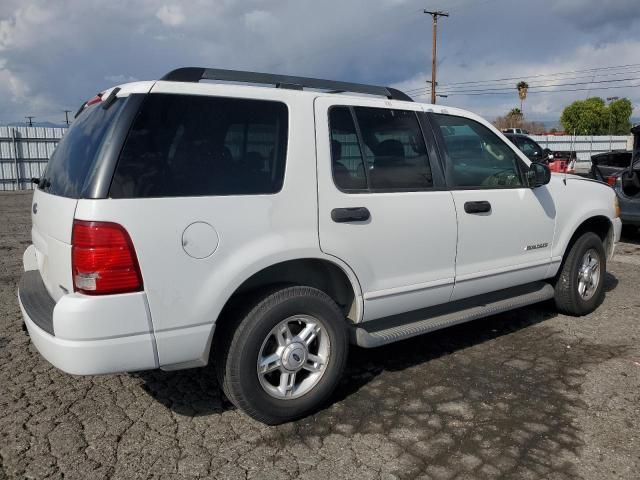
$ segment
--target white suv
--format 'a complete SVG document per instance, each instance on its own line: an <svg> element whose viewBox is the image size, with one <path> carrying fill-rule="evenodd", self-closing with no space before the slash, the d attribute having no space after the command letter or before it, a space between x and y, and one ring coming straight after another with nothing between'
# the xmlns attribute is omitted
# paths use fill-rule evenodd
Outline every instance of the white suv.
<svg viewBox="0 0 640 480"><path fill-rule="evenodd" d="M389 88L305 78L187 67L171 72L159 81L133 83L110 89L86 102L53 155L32 199L32 244L23 255L25 272L19 287L20 306L33 344L52 365L72 374L97 374L159 368L173 370L215 363L223 389L233 404L265 423L278 423L305 415L325 402L340 379L350 342L363 347L378 346L484 316L553 298L559 310L574 315L588 314L602 301L606 264L621 230L614 191L607 185L568 175L551 175L545 165L532 163L486 120L462 110L412 102L404 93Z"/></svg>

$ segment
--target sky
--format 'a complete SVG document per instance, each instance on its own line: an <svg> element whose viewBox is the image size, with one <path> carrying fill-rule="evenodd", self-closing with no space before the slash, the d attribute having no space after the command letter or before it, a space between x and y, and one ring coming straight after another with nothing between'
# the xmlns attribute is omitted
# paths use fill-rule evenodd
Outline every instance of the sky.
<svg viewBox="0 0 640 480"><path fill-rule="evenodd" d="M438 99L438 103L469 109L491 120L520 105L515 85L521 79L533 86L523 107L528 120L557 120L564 105L593 95L627 97L634 103L634 116L640 116L640 85L640 60L640 11L637 0L295 0L202 0L180 1L154 0L1 0L0 5L0 124L23 121L26 115L34 115L37 121L63 122L65 109L75 111L82 102L108 87L129 81L158 79L171 69L187 65L272 72L395 86L409 92L416 100L427 101L425 81L431 76L431 17L423 13L423 8L449 11L450 17L438 20L438 88L449 97ZM468 83L507 78L500 82Z"/></svg>

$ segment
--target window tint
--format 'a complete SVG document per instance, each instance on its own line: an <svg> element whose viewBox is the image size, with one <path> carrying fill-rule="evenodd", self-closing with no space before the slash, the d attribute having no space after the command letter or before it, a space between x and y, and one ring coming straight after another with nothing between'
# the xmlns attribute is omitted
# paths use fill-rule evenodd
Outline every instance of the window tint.
<svg viewBox="0 0 640 480"><path fill-rule="evenodd" d="M379 108L357 107L333 107L330 112L330 122L334 181L339 188L346 190L417 190L433 187L432 175L421 130L415 112ZM351 111L355 114L361 135L362 146L358 141Z"/></svg>
<svg viewBox="0 0 640 480"><path fill-rule="evenodd" d="M533 157L537 157L542 154L542 150L540 146L535 142L529 139L525 138L520 138L520 147L525 155Z"/></svg>
<svg viewBox="0 0 640 480"><path fill-rule="evenodd" d="M335 107L330 110L330 132L333 178L337 187L343 190L367 190L367 183L364 164L351 112L348 107Z"/></svg>
<svg viewBox="0 0 640 480"><path fill-rule="evenodd" d="M603 165L624 168L630 166L631 156L631 152L616 152L608 155L604 162L599 162Z"/></svg>
<svg viewBox="0 0 640 480"><path fill-rule="evenodd" d="M287 108L283 103L265 101L184 95L152 94L145 100L129 134L117 166L109 195L115 198L181 196L262 194L278 192L282 186L285 166L287 131Z"/></svg>
<svg viewBox="0 0 640 480"><path fill-rule="evenodd" d="M101 148L118 113L126 101L118 98L106 111L100 102L85 109L72 124L54 151L47 165L40 188L52 194L72 198L79 198L83 196L85 184L95 169L99 160Z"/></svg>
<svg viewBox="0 0 640 480"><path fill-rule="evenodd" d="M354 109L363 140L365 150L364 154L369 174L370 188L375 189L412 190L432 187L432 175L421 130L415 112L378 108L356 107Z"/></svg>
<svg viewBox="0 0 640 480"><path fill-rule="evenodd" d="M441 114L434 114L433 118L440 128L448 154L447 174L449 179L455 187L488 188L510 188L523 186L516 153L494 134L490 129L479 123L467 118Z"/></svg>

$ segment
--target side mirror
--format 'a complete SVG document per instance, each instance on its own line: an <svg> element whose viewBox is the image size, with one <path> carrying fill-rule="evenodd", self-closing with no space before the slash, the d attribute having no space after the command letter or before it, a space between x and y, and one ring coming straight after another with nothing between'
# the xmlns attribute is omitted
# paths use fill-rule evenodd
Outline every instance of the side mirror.
<svg viewBox="0 0 640 480"><path fill-rule="evenodd" d="M549 183L551 178L551 172L548 166L544 164L536 162L532 162L527 173L527 179L529 187L536 188Z"/></svg>

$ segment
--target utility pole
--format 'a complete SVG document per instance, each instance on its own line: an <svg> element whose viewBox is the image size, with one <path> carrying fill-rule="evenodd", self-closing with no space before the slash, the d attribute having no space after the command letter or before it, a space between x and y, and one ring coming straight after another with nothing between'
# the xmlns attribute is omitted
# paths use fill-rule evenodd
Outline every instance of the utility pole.
<svg viewBox="0 0 640 480"><path fill-rule="evenodd" d="M25 117L27 120L27 126L32 127L33 125L32 119L36 117L34 116L25 116Z"/></svg>
<svg viewBox="0 0 640 480"><path fill-rule="evenodd" d="M431 103L434 104L436 103L436 88L437 84L436 77L436 68L437 46L437 24L439 16L445 17L449 17L449 13L442 11L429 11L425 9L424 13L432 16L433 22L432 58L432 68L431 91Z"/></svg>
<svg viewBox="0 0 640 480"><path fill-rule="evenodd" d="M68 110L64 110L65 116L65 121L67 126L71 125L70 124L68 114L72 111Z"/></svg>

